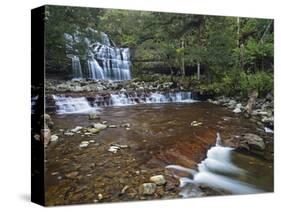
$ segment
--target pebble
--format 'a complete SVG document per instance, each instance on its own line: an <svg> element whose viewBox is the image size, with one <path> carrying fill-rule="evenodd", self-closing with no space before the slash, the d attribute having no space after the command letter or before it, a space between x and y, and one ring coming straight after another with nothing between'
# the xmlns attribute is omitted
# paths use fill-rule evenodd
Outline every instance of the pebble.
<svg viewBox="0 0 281 212"><path fill-rule="evenodd" d="M73 129L71 129L71 132L76 133L77 133L82 129L84 128L80 126L78 126Z"/></svg>
<svg viewBox="0 0 281 212"><path fill-rule="evenodd" d="M107 150L110 152L115 153L119 152L117 151L120 150L120 147L116 146L110 146L111 147Z"/></svg>
<svg viewBox="0 0 281 212"><path fill-rule="evenodd" d="M115 125L110 125L107 127L112 128L117 128L117 126Z"/></svg>
<svg viewBox="0 0 281 212"><path fill-rule="evenodd" d="M80 148L84 148L88 146L89 145L89 141L82 141L79 146Z"/></svg>
<svg viewBox="0 0 281 212"><path fill-rule="evenodd" d="M75 171L71 172L65 175L67 177L73 179L78 176L79 172L78 171Z"/></svg>
<svg viewBox="0 0 281 212"><path fill-rule="evenodd" d="M64 135L69 136L73 136L75 134L71 132L65 132Z"/></svg>
<svg viewBox="0 0 281 212"><path fill-rule="evenodd" d="M98 199L101 200L103 199L103 196L100 192L98 195Z"/></svg>
<svg viewBox="0 0 281 212"><path fill-rule="evenodd" d="M201 126L202 124L202 122L194 121L192 121L190 125L194 127Z"/></svg>

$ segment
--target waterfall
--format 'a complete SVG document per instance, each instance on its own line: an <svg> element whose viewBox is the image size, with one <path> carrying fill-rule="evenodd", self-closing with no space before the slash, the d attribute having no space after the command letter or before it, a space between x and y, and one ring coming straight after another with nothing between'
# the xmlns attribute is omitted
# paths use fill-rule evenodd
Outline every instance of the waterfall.
<svg viewBox="0 0 281 212"><path fill-rule="evenodd" d="M130 53L128 48L118 48L105 45L104 45L100 43L95 43L91 49L91 55L90 53L91 60L96 61L96 66L99 66L102 73L102 75L93 75L93 79L110 80L114 80L118 81L125 80L131 80L130 69L131 64L130 59ZM90 66L90 72L95 72L95 69L96 70L94 66Z"/></svg>
<svg viewBox="0 0 281 212"><path fill-rule="evenodd" d="M72 61L72 65L73 75L75 79L79 79L83 77L82 72L80 61L79 57L78 57L74 55L74 56L71 57Z"/></svg>
<svg viewBox="0 0 281 212"><path fill-rule="evenodd" d="M77 31L72 34L64 33L64 37L66 41L66 50L67 54L72 60L72 69L74 78L87 78L99 80L113 80L118 81L131 79L131 70L130 52L129 48L119 48L112 42L107 34L87 27L86 31L87 36ZM84 58L86 66L81 67L80 60L78 53ZM83 50L75 48L80 44L87 47Z"/></svg>
<svg viewBox="0 0 281 212"><path fill-rule="evenodd" d="M84 97L71 97L59 96L53 95L53 100L54 98L58 114L84 113L95 112L100 108L97 106L104 106L102 107L111 106L126 106L140 104L148 104L171 103L192 103L197 101L192 99L191 92L186 92L164 93L160 93L158 92L138 95L135 93L129 94L125 92L119 92L121 93L111 94L108 96L97 95L91 98L91 103ZM94 104L94 107L90 106Z"/></svg>
<svg viewBox="0 0 281 212"><path fill-rule="evenodd" d="M221 135L217 134L217 141L215 146L208 150L206 159L201 162L198 166L198 171L190 169L175 165L166 166L166 168L172 170L185 172L190 175L192 175L192 178L186 177L180 177L180 186L182 190L180 194L184 197L190 197L191 191L189 185L194 184L201 185L199 184L204 184L214 188L222 189L222 190L230 192L233 194L248 194L261 192L262 191L254 186L240 180L239 179L248 174L247 172L233 164L231 158L234 148L220 146L220 136Z"/></svg>
<svg viewBox="0 0 281 212"><path fill-rule="evenodd" d="M59 96L53 95L53 99L55 100L55 104L57 109L56 112L59 114L80 114L85 113L98 112L99 108L91 106L85 97L71 97Z"/></svg>
<svg viewBox="0 0 281 212"><path fill-rule="evenodd" d="M90 71L91 75L91 78L94 79L100 79L104 80L105 78L104 72L103 70L95 59L94 58L90 61L89 59L88 63L89 69L91 72Z"/></svg>
<svg viewBox="0 0 281 212"><path fill-rule="evenodd" d="M155 92L153 93L149 93L144 96L144 95L139 96L137 95L128 95L127 93L111 94L110 99L111 97L111 105L116 106L124 106L137 104L142 103L142 104L163 103L192 103L197 101L193 100L192 97L191 92L180 92L170 93L172 92L166 93Z"/></svg>

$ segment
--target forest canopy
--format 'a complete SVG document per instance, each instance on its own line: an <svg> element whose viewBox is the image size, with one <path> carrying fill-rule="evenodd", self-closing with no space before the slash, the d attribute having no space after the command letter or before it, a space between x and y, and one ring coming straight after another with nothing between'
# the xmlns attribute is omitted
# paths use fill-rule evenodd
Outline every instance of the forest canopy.
<svg viewBox="0 0 281 212"><path fill-rule="evenodd" d="M253 90L258 90L262 96L273 90L274 42L274 21L269 19L200 15L139 11L71 7L47 6L45 13L46 35L47 65L53 71L65 71L66 67L63 62L65 58L65 44L64 33L73 33L77 31L82 35L88 32L84 29L91 28L106 33L115 44L120 47L129 47L131 51L131 58L133 65L133 76L149 81L151 76L156 73L173 81L194 84L202 90L207 90L219 94L232 95L237 92L246 95Z"/></svg>

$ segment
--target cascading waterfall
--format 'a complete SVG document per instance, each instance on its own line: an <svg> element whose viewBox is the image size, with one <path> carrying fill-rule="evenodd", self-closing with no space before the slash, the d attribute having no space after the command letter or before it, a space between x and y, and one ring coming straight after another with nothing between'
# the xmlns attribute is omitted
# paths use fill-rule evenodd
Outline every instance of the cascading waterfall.
<svg viewBox="0 0 281 212"><path fill-rule="evenodd" d="M131 64L130 59L130 53L128 48L118 48L109 46L99 43L95 43L91 49L90 50L91 54L90 55L91 59L87 60L94 63L94 66L89 66L90 73L92 73L92 75L93 79L110 80L115 80L119 81L124 80L131 80L130 69Z"/></svg>
<svg viewBox="0 0 281 212"><path fill-rule="evenodd" d="M74 55L74 56L71 57L72 61L72 65L73 75L75 79L79 79L83 77L81 66L79 57L78 57Z"/></svg>
<svg viewBox="0 0 281 212"><path fill-rule="evenodd" d="M188 197L192 196L192 189L188 185L195 184L199 185L204 184L214 188L221 189L232 193L233 194L245 194L258 193L262 191L254 186L239 180L238 181L238 176L243 176L248 175L246 171L238 167L232 163L231 158L234 148L220 146L220 137L218 133L216 145L208 150L206 159L201 162L198 166L198 171L190 169L175 165L166 166L167 169L184 172L188 175L192 176L191 178L187 177L180 177L180 186L182 190L180 194L184 197Z"/></svg>
<svg viewBox="0 0 281 212"><path fill-rule="evenodd" d="M53 95L53 99L55 100L56 108L57 108L56 112L59 114L78 114L95 112L95 113L99 111L99 108L97 107L92 107L85 97L71 97L59 96Z"/></svg>
<svg viewBox="0 0 281 212"><path fill-rule="evenodd" d="M74 78L89 78L99 80L115 80L113 81L130 80L131 78L131 71L130 52L129 48L117 48L106 33L102 32L89 28L87 28L87 38L81 33L77 31L72 34L65 33L64 35L66 42L66 50L68 57L72 59L72 69ZM86 65L81 67L79 55L83 55L86 59ZM76 49L76 45L81 43L86 47L83 51Z"/></svg>
<svg viewBox="0 0 281 212"><path fill-rule="evenodd" d="M140 104L147 104L170 103L192 103L197 101L192 99L191 92L162 93L158 92L138 95L133 93L134 94L129 94L125 92L119 92L121 93L111 94L108 98L108 96L104 97L100 95L96 95L94 99L90 102L84 97L71 97L59 96L53 95L57 109L57 113L60 114L83 113L87 113L93 111L97 111L100 106L126 106Z"/></svg>

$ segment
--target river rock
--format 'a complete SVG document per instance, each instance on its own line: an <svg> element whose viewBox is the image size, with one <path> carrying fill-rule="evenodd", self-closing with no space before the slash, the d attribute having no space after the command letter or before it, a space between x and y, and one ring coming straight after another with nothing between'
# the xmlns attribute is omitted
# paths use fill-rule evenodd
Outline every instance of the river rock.
<svg viewBox="0 0 281 212"><path fill-rule="evenodd" d="M82 129L84 128L80 126L78 126L73 129L71 129L71 132L76 133Z"/></svg>
<svg viewBox="0 0 281 212"><path fill-rule="evenodd" d="M89 128L87 131L91 133L96 134L100 132L100 130L95 128Z"/></svg>
<svg viewBox="0 0 281 212"><path fill-rule="evenodd" d="M72 132L65 132L64 135L69 136L73 136L75 134Z"/></svg>
<svg viewBox="0 0 281 212"><path fill-rule="evenodd" d="M59 138L58 136L54 134L54 135L51 136L50 141L53 142L57 142Z"/></svg>
<svg viewBox="0 0 281 212"><path fill-rule="evenodd" d="M117 128L117 126L115 125L110 125L107 127L112 128Z"/></svg>
<svg viewBox="0 0 281 212"><path fill-rule="evenodd" d="M68 173L65 175L67 178L74 179L78 176L79 172L77 171L73 171L69 173Z"/></svg>
<svg viewBox="0 0 281 212"><path fill-rule="evenodd" d="M119 149L120 151L120 147L118 146L109 146L111 147L107 150L110 152L114 153L114 154L118 152Z"/></svg>
<svg viewBox="0 0 281 212"><path fill-rule="evenodd" d="M130 126L130 123L124 123L126 124L122 124L121 127L128 128L130 128L131 124Z"/></svg>
<svg viewBox="0 0 281 212"><path fill-rule="evenodd" d="M88 147L88 146L90 142L88 141L82 141L79 146L81 148L83 148Z"/></svg>
<svg viewBox="0 0 281 212"><path fill-rule="evenodd" d="M196 121L192 121L190 125L194 127L201 126L202 124L202 122Z"/></svg>
<svg viewBox="0 0 281 212"><path fill-rule="evenodd" d="M107 125L99 123L96 123L92 126L95 126L93 127L99 130L102 130L107 128Z"/></svg>
<svg viewBox="0 0 281 212"><path fill-rule="evenodd" d="M151 195L155 193L157 187L155 183L146 183L142 184L139 188L139 193L143 195Z"/></svg>
<svg viewBox="0 0 281 212"><path fill-rule="evenodd" d="M233 111L233 112L237 114L237 113L241 113L242 112L241 108L236 107Z"/></svg>
<svg viewBox="0 0 281 212"><path fill-rule="evenodd" d="M241 141L240 140L240 144L239 146L243 148L244 147L248 148L246 147L248 146L250 150L252 149L257 150L261 150L261 151L265 150L265 144L263 140L260 136L250 133L247 133L245 134L244 134Z"/></svg>
<svg viewBox="0 0 281 212"><path fill-rule="evenodd" d="M163 175L156 175L151 177L150 176L150 181L156 184L157 185L163 185L167 182L166 181Z"/></svg>

